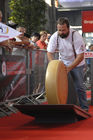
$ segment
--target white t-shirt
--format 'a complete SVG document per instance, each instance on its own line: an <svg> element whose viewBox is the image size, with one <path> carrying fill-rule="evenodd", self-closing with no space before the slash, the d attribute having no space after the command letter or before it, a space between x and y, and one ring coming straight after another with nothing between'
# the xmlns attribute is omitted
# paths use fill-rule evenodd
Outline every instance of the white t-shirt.
<svg viewBox="0 0 93 140"><path fill-rule="evenodd" d="M68 37L64 39L59 36L58 37L58 32L56 32L52 35L48 44L47 51L53 53L54 53L57 48L59 51L59 60L63 61L64 64L68 66L69 65L74 61L75 57L72 45L72 31L75 31L71 29L70 28L70 32ZM80 54L84 52L85 52L86 48L85 49L85 45L82 37L76 30L73 35L74 46L76 54ZM85 64L85 60L84 60L77 66L80 66Z"/></svg>

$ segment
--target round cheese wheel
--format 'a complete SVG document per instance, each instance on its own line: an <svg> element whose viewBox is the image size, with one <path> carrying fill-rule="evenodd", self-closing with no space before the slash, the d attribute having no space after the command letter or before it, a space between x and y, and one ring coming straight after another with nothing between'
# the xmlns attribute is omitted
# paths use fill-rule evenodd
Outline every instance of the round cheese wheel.
<svg viewBox="0 0 93 140"><path fill-rule="evenodd" d="M46 94L48 102L48 104L65 104L67 103L68 91L68 83L67 74L65 66L63 62L59 60L53 60L49 62L46 72L45 81L45 86Z"/></svg>

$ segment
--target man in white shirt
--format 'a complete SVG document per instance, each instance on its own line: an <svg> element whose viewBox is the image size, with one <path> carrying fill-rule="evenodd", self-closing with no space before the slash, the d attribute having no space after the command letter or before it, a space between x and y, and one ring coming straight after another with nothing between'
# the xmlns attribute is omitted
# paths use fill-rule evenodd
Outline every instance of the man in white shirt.
<svg viewBox="0 0 93 140"><path fill-rule="evenodd" d="M86 49L85 50L85 45L82 37L78 32L71 29L70 28L69 22L67 18L63 17L60 17L57 22L57 31L52 35L48 44L47 51L48 60L50 61L54 59L53 57L53 53L57 50L59 51L59 60L60 60L64 63L66 67L67 73L70 72L74 81L74 83L76 88L77 94L78 92L79 103L82 109L88 111L88 106L87 102L85 89L84 82L84 66L85 64L84 53Z"/></svg>

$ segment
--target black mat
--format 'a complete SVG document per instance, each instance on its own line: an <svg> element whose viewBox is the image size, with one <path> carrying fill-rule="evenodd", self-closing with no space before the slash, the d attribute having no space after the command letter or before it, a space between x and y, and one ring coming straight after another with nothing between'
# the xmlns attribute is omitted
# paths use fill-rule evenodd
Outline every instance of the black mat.
<svg viewBox="0 0 93 140"><path fill-rule="evenodd" d="M91 117L91 115L77 106L75 105L70 104L62 105L47 105L49 104L43 105L17 105L19 104L13 106L15 107L21 112L27 115L29 115L35 117L36 120L40 122L54 122L54 123L58 122L67 123L71 123L75 122L79 120L86 119L90 117Z"/></svg>

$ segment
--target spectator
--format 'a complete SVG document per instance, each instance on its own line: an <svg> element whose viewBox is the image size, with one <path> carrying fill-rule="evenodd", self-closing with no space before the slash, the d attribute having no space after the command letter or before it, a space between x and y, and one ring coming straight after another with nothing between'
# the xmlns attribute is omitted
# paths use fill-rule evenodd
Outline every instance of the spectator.
<svg viewBox="0 0 93 140"><path fill-rule="evenodd" d="M14 45L15 49L14 47L12 53L14 55L25 55L25 49L27 49L31 48L32 50L33 46L34 45L30 45L29 38L24 35L26 33L26 29L23 27L18 27L17 30L18 31L22 33L22 34L14 38L17 40L15 41ZM23 50L23 48L24 48L24 49Z"/></svg>
<svg viewBox="0 0 93 140"><path fill-rule="evenodd" d="M44 90L44 84L45 78L44 80L45 74L44 66L45 56L45 52L41 50L37 50L39 51L36 51L35 56L35 60L34 58L35 62L34 72L35 74L34 73L35 77L35 86L34 93L43 92ZM36 43L40 48L41 49L46 49L47 47L47 43L46 45L45 41L47 37L47 32L45 31L41 31L40 34L40 41L39 39Z"/></svg>
<svg viewBox="0 0 93 140"><path fill-rule="evenodd" d="M89 50L92 51L93 51L93 45L92 43L89 47Z"/></svg>
<svg viewBox="0 0 93 140"><path fill-rule="evenodd" d="M39 39L36 43L38 47L39 45L40 49L47 49L47 43L46 45L45 41L47 37L47 32L45 31L41 31L40 34L40 41Z"/></svg>
<svg viewBox="0 0 93 140"><path fill-rule="evenodd" d="M36 32L32 34L30 40L30 44L34 45L34 48L39 49L39 48L36 43L40 38L40 34Z"/></svg>
<svg viewBox="0 0 93 140"><path fill-rule="evenodd" d="M49 39L50 41L51 34L48 33L47 36L45 43L48 45Z"/></svg>

